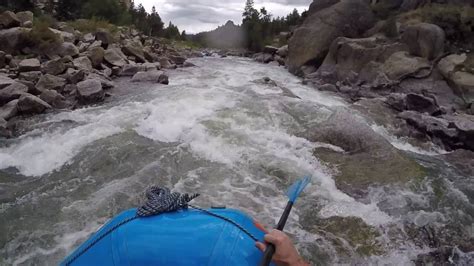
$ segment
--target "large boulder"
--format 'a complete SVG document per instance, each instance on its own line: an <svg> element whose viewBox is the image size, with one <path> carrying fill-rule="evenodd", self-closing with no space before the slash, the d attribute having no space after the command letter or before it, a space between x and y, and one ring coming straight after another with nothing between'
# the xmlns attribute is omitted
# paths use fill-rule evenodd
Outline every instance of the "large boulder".
<svg viewBox="0 0 474 266"><path fill-rule="evenodd" d="M76 57L78 54L79 56L79 50L73 43L67 42L63 42L57 51L59 55L63 57L67 56Z"/></svg>
<svg viewBox="0 0 474 266"><path fill-rule="evenodd" d="M79 70L71 68L68 68L64 76L63 76L67 81L68 83L72 84L76 84L81 81L85 79L85 76L86 74L84 70Z"/></svg>
<svg viewBox="0 0 474 266"><path fill-rule="evenodd" d="M440 72L444 77L450 84L456 94L464 100L468 105L474 103L474 54L468 54L470 55L462 54L458 55L456 54L452 54L440 60L438 64L438 68Z"/></svg>
<svg viewBox="0 0 474 266"><path fill-rule="evenodd" d="M135 74L132 78L131 82L151 82L164 84L168 84L169 82L167 76L163 71L153 70L151 71L143 72L139 72Z"/></svg>
<svg viewBox="0 0 474 266"><path fill-rule="evenodd" d="M398 81L408 77L417 77L421 75L425 75L431 69L431 65L426 59L419 57L415 57L409 56L407 52L395 52L386 60L383 66L383 71L391 80Z"/></svg>
<svg viewBox="0 0 474 266"><path fill-rule="evenodd" d="M39 60L35 58L30 58L32 59L25 59L21 61L18 65L18 71L20 72L39 71L41 70L41 64Z"/></svg>
<svg viewBox="0 0 474 266"><path fill-rule="evenodd" d="M98 42L99 40L101 44L104 49L107 49L109 45L113 43L113 37L107 30L103 29L99 29L95 34L95 38Z"/></svg>
<svg viewBox="0 0 474 266"><path fill-rule="evenodd" d="M20 20L22 26L26 26L24 25L28 22L33 22L34 16L33 12L29 11L24 11L16 13L17 18Z"/></svg>
<svg viewBox="0 0 474 266"><path fill-rule="evenodd" d="M430 60L434 59L443 54L444 50L445 36L443 29L436 25L427 23L421 23L413 25L407 27L402 35L402 41L408 45L410 53L415 56L419 56Z"/></svg>
<svg viewBox="0 0 474 266"><path fill-rule="evenodd" d="M15 27L19 27L21 24L21 22L16 15L16 14L10 11L6 11L1 14L0 15L0 29L7 29Z"/></svg>
<svg viewBox="0 0 474 266"><path fill-rule="evenodd" d="M67 107L67 103L64 96L61 95L61 94L54 90L46 90L44 91L43 91L39 97L39 98L52 106L52 107L61 109Z"/></svg>
<svg viewBox="0 0 474 266"><path fill-rule="evenodd" d="M169 59L170 58L164 57L160 57L158 60L160 64L160 66L164 69L171 69L176 68L176 65L172 64Z"/></svg>
<svg viewBox="0 0 474 266"><path fill-rule="evenodd" d="M42 71L46 74L57 75L61 74L65 72L67 68L67 65L64 59L63 58L59 59L51 60L42 65Z"/></svg>
<svg viewBox="0 0 474 266"><path fill-rule="evenodd" d="M171 61L178 65L182 65L187 60L186 57L178 55L170 55L169 57Z"/></svg>
<svg viewBox="0 0 474 266"><path fill-rule="evenodd" d="M391 145L385 138L378 134L361 118L343 109L339 109L327 119L317 126L310 134L309 139L316 142L328 143L340 149L319 148L315 150L315 156L324 162L330 163L337 166L338 170L335 176L336 185L341 190L354 196L358 196L363 195L368 192L368 188L372 186L396 183L404 183L410 180L422 178L425 175L423 167L418 164ZM373 162L384 162L375 164Z"/></svg>
<svg viewBox="0 0 474 266"><path fill-rule="evenodd" d="M73 64L75 68L79 70L83 70L87 72L91 72L93 68L91 60L87 57L86 56L82 56L73 60Z"/></svg>
<svg viewBox="0 0 474 266"><path fill-rule="evenodd" d="M0 105L2 105L11 101L19 98L23 95L28 92L28 87L18 82L13 83L7 87L0 90Z"/></svg>
<svg viewBox="0 0 474 266"><path fill-rule="evenodd" d="M19 53L24 46L28 37L27 37L29 30L29 29L17 27L5 30L0 30L0 50L10 54L15 54Z"/></svg>
<svg viewBox="0 0 474 266"><path fill-rule="evenodd" d="M53 108L50 105L39 98L33 95L29 94L26 94L21 96L18 102L18 111L25 114L36 114L43 113L45 110Z"/></svg>
<svg viewBox="0 0 474 266"><path fill-rule="evenodd" d="M78 97L79 101L83 104L90 104L100 102L104 100L105 98L105 93L102 87L101 82L100 80L94 79L87 79L77 84L77 89Z"/></svg>
<svg viewBox="0 0 474 266"><path fill-rule="evenodd" d="M103 89L110 89L115 87L115 85L113 81L108 77L105 76L101 74L95 73L91 73L87 75L86 80L91 79L99 80L101 83Z"/></svg>
<svg viewBox="0 0 474 266"><path fill-rule="evenodd" d="M19 73L19 79L35 83L39 80L42 75L42 72L40 71L31 71L29 72L23 72Z"/></svg>
<svg viewBox="0 0 474 266"><path fill-rule="evenodd" d="M37 90L41 92L45 91L46 90L55 90L61 92L66 84L66 80L63 78L55 76L48 74L46 74L41 77L36 85Z"/></svg>
<svg viewBox="0 0 474 266"><path fill-rule="evenodd" d="M122 50L125 55L134 57L136 62L141 63L145 63L146 61L143 49L141 42L127 42L122 48Z"/></svg>
<svg viewBox="0 0 474 266"><path fill-rule="evenodd" d="M117 48L110 48L106 50L105 51L104 56L104 60L111 65L114 66L122 67L127 64L126 56Z"/></svg>
<svg viewBox="0 0 474 266"><path fill-rule="evenodd" d="M8 120L15 116L18 112L18 106L17 108L18 99L14 99L16 100L13 100L4 105L5 106L0 107L0 119Z"/></svg>
<svg viewBox="0 0 474 266"><path fill-rule="evenodd" d="M91 47L93 48L89 48L87 52L87 55L91 62L93 67L95 68L99 68L101 65L104 59L105 50L101 47Z"/></svg>
<svg viewBox="0 0 474 266"><path fill-rule="evenodd" d="M302 65L309 64L320 65L324 59L332 42L338 37L348 37L353 38L359 36L374 25L375 19L369 5L363 0L343 0L320 10L312 14L304 21L303 25L295 30L293 35L289 42L289 71L296 73Z"/></svg>
<svg viewBox="0 0 474 266"><path fill-rule="evenodd" d="M278 55L283 58L286 58L288 55L288 45L285 45L281 47L277 50L276 54L277 52L277 56Z"/></svg>

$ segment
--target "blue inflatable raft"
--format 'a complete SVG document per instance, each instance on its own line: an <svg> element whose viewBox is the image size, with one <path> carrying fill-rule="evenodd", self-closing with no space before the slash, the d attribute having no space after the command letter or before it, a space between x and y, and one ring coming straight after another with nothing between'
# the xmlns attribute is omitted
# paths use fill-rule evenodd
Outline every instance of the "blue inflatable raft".
<svg viewBox="0 0 474 266"><path fill-rule="evenodd" d="M220 265L237 265L241 266L250 265L258 265L262 257L262 253L255 247L255 241L252 237L262 241L264 233L254 221L247 215L237 210L225 209L209 209L205 211L190 209L181 210L174 212L164 213L154 216L136 218L136 209L131 209L120 214L111 220L66 258L60 265L99 265L103 266L140 265ZM220 215L221 219L209 213Z"/></svg>

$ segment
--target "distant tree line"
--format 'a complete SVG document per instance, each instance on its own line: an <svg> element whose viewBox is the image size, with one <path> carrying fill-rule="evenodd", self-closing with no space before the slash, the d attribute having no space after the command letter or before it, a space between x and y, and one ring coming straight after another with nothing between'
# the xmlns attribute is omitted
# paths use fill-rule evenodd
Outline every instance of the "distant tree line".
<svg viewBox="0 0 474 266"><path fill-rule="evenodd" d="M308 12L304 12L300 15L297 9L285 17L280 17L272 18L272 16L263 6L259 11L254 6L254 0L247 0L243 14L242 26L246 36L246 42L245 44L246 48L252 51L261 51L265 45L271 44L276 36L281 32L286 32L290 31L292 27L296 26L302 23Z"/></svg>
<svg viewBox="0 0 474 266"><path fill-rule="evenodd" d="M83 18L88 19L96 19L105 20L113 24L120 25L135 25L137 29L151 36L164 37L172 39L180 39L184 38L177 27L171 23L165 28L162 20L155 7L153 7L151 13L147 12L142 4L135 6L133 0L128 8L123 1L119 0L49 0L45 2L45 6L43 11L57 19L63 21L69 21ZM36 13L40 13L40 11L36 10L32 0L3 0L0 4L0 11L5 10L19 11L30 10Z"/></svg>

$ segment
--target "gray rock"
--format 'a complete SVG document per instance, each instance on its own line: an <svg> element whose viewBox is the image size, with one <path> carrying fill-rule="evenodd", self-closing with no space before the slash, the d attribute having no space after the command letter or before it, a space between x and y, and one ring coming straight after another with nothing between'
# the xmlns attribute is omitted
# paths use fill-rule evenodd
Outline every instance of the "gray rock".
<svg viewBox="0 0 474 266"><path fill-rule="evenodd" d="M89 48L87 52L87 55L91 62L93 67L95 68L99 68L101 65L104 59L105 50L101 47L91 47L93 48Z"/></svg>
<svg viewBox="0 0 474 266"><path fill-rule="evenodd" d="M317 88L322 91L325 91L338 92L338 90L336 86L332 84L325 84L323 85L317 87Z"/></svg>
<svg viewBox="0 0 474 266"><path fill-rule="evenodd" d="M144 72L139 72L135 74L132 78L131 82L151 82L163 84L169 84L169 80L167 75L162 71L154 70L150 71Z"/></svg>
<svg viewBox="0 0 474 266"><path fill-rule="evenodd" d="M88 57L84 56L82 56L73 60L74 67L79 70L83 70L87 72L91 72L93 68L92 65L91 61Z"/></svg>
<svg viewBox="0 0 474 266"><path fill-rule="evenodd" d="M465 62L467 58L467 54L452 54L445 57L440 60L437 66L438 69L445 78L450 79L452 73L455 72L455 68L461 65Z"/></svg>
<svg viewBox="0 0 474 266"><path fill-rule="evenodd" d="M145 55L144 53L142 44L139 42L127 42L122 48L122 50L125 55L134 57L136 62L140 63L144 63L146 62Z"/></svg>
<svg viewBox="0 0 474 266"><path fill-rule="evenodd" d="M288 55L288 45L286 45L281 47L277 50L277 54L283 58L286 58Z"/></svg>
<svg viewBox="0 0 474 266"><path fill-rule="evenodd" d="M289 61L288 59L289 70L294 73L298 72L299 68L304 65L313 62L317 65L322 63L327 53L332 42L338 37L348 37L352 38L356 37L373 26L375 22L374 16L366 0L347 0L345 1L340 1L326 8L320 9L307 17L302 25L294 31L293 35L289 42Z"/></svg>
<svg viewBox="0 0 474 266"><path fill-rule="evenodd" d="M0 89L2 89L9 86L15 82L14 80L4 75L0 74Z"/></svg>
<svg viewBox="0 0 474 266"><path fill-rule="evenodd" d="M103 75L96 73L91 73L87 75L86 79L95 79L100 81L103 88L104 89L110 89L115 87L115 85L113 81L109 78Z"/></svg>
<svg viewBox="0 0 474 266"><path fill-rule="evenodd" d="M39 97L39 98L52 106L52 107L62 109L67 107L67 103L65 100L64 96L63 96L56 91L54 90L44 90Z"/></svg>
<svg viewBox="0 0 474 266"><path fill-rule="evenodd" d="M11 132L8 127L8 124L6 120L0 117L0 137L4 137L8 138L11 137Z"/></svg>
<svg viewBox="0 0 474 266"><path fill-rule="evenodd" d="M266 64L270 62L274 59L272 54L264 53L259 53L254 56L254 59L258 62L262 63L266 63Z"/></svg>
<svg viewBox="0 0 474 266"><path fill-rule="evenodd" d="M185 57L181 56L176 56L173 55L169 56L170 60L175 64L180 65L184 64L187 59Z"/></svg>
<svg viewBox="0 0 474 266"><path fill-rule="evenodd" d="M425 74L424 70L425 71L429 71L431 67L429 62L425 59L420 57L413 57L409 56L407 52L396 52L389 57L383 66L383 71L391 80L398 81L410 76L414 77Z"/></svg>
<svg viewBox="0 0 474 266"><path fill-rule="evenodd" d="M16 54L22 49L24 44L27 39L27 36L30 30L31 29L17 27L5 30L0 30L0 50L10 54Z"/></svg>
<svg viewBox="0 0 474 266"><path fill-rule="evenodd" d="M21 24L21 22L15 14L16 13L14 13L10 11L6 11L1 14L0 15L0 29L7 29L15 27L19 27Z"/></svg>
<svg viewBox="0 0 474 266"><path fill-rule="evenodd" d="M110 48L106 50L104 54L104 60L111 65L114 66L122 67L127 64L127 62L126 58L121 51L117 48Z"/></svg>
<svg viewBox="0 0 474 266"><path fill-rule="evenodd" d="M24 114L36 114L43 113L45 110L53 108L50 105L39 98L35 96L30 94L26 94L21 96L18 102L18 111Z"/></svg>
<svg viewBox="0 0 474 266"><path fill-rule="evenodd" d="M42 72L40 71L33 71L29 72L23 72L19 74L19 79L27 81L36 83L40 78L42 76Z"/></svg>
<svg viewBox="0 0 474 266"><path fill-rule="evenodd" d="M6 53L2 51L0 51L0 68L4 68L5 67L7 63L6 60Z"/></svg>
<svg viewBox="0 0 474 266"><path fill-rule="evenodd" d="M51 31L56 34L60 36L61 39L65 42L70 43L74 43L76 42L76 38L75 34L70 32L59 30L52 28L50 28Z"/></svg>
<svg viewBox="0 0 474 266"><path fill-rule="evenodd" d="M26 59L22 60L19 64L19 72L25 72L36 71L40 71L41 69L41 64L39 60L35 58L30 58L32 59Z"/></svg>
<svg viewBox="0 0 474 266"><path fill-rule="evenodd" d="M55 59L57 60L52 60L47 62L44 64L43 65L42 70L45 74L58 75L59 75L65 72L67 68L67 66L64 61L63 59Z"/></svg>
<svg viewBox="0 0 474 266"><path fill-rule="evenodd" d="M79 70L71 68L69 68L66 72L65 77L68 83L75 84L76 84L79 82L84 80L86 75L84 70Z"/></svg>
<svg viewBox="0 0 474 266"><path fill-rule="evenodd" d="M14 99L16 100L13 100L4 105L5 106L0 107L0 119L8 120L17 115L18 111L17 105L18 101L18 99Z"/></svg>
<svg viewBox="0 0 474 266"><path fill-rule="evenodd" d="M157 62L153 63L145 63L141 65L143 66L145 71L156 70L160 70L161 68L161 67L160 63Z"/></svg>
<svg viewBox="0 0 474 266"><path fill-rule="evenodd" d="M133 76L137 73L140 72L147 71L144 66L138 65L132 65L128 64L124 66L119 76L128 76L132 77ZM155 69L156 71L156 68Z"/></svg>
<svg viewBox="0 0 474 266"><path fill-rule="evenodd" d="M172 69L176 67L170 62L170 60L166 57L160 57L158 61L159 61L160 64L163 69Z"/></svg>
<svg viewBox="0 0 474 266"><path fill-rule="evenodd" d="M101 81L96 79L88 79L77 84L77 89L78 97L79 101L83 104L89 104L101 102L105 99L105 93L103 89L102 88Z"/></svg>
<svg viewBox="0 0 474 266"><path fill-rule="evenodd" d="M277 52L279 48L272 46L268 45L264 47L263 52L266 53L270 54L274 55L273 54L277 53Z"/></svg>
<svg viewBox="0 0 474 266"><path fill-rule="evenodd" d="M88 33L84 35L83 36L82 40L86 43L93 43L95 40L96 38L92 33Z"/></svg>
<svg viewBox="0 0 474 266"><path fill-rule="evenodd" d="M440 112L439 108L434 100L433 99L417 94L411 93L406 95L406 109L429 114L431 115Z"/></svg>
<svg viewBox="0 0 474 266"><path fill-rule="evenodd" d="M113 38L112 36L107 30L103 29L99 29L95 34L95 38L96 40L101 42L103 48L106 49L107 49L109 45L113 43Z"/></svg>
<svg viewBox="0 0 474 266"><path fill-rule="evenodd" d="M28 92L28 87L18 82L13 83L7 87L0 90L0 105L2 105L16 99L20 98L20 97Z"/></svg>
<svg viewBox="0 0 474 266"><path fill-rule="evenodd" d="M36 85L37 89L42 92L46 90L55 90L61 92L66 84L66 80L63 78L55 76L48 74L46 74L41 77Z"/></svg>
<svg viewBox="0 0 474 266"><path fill-rule="evenodd" d="M32 23L34 18L34 16L33 12L29 11L24 11L16 13L17 18L20 20L22 26L27 27L25 24L28 22Z"/></svg>
<svg viewBox="0 0 474 266"><path fill-rule="evenodd" d="M397 111L402 112L406 110L407 110L406 94L396 93L392 93L386 98L385 103L389 106Z"/></svg>
<svg viewBox="0 0 474 266"><path fill-rule="evenodd" d="M66 56L68 56L75 57L79 55L79 49L72 43L68 42L63 42L58 50L58 54L63 57Z"/></svg>
<svg viewBox="0 0 474 266"><path fill-rule="evenodd" d="M408 26L402 35L402 42L406 43L409 48L410 54L428 59L434 59L442 54L444 51L445 34L443 30L438 26L433 24L425 23L421 23L409 26Z"/></svg>
<svg viewBox="0 0 474 266"><path fill-rule="evenodd" d="M183 65L183 67L192 67L196 66L196 65L188 61L185 61Z"/></svg>
<svg viewBox="0 0 474 266"><path fill-rule="evenodd" d="M23 23L23 27L28 28L32 28L33 26L33 22L31 21L27 21Z"/></svg>

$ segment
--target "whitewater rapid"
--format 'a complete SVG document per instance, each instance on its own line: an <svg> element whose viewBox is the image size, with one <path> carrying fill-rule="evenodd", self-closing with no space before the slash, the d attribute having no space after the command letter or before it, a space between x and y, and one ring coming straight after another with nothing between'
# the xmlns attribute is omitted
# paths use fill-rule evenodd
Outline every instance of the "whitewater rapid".
<svg viewBox="0 0 474 266"><path fill-rule="evenodd" d="M329 117L338 108L350 108L342 99L315 90L302 84L300 79L289 74L284 68L264 65L240 58L206 58L192 60L198 67L180 69L170 72L170 85L132 84L125 80L118 81L120 91L106 101L103 105L31 118L28 132L20 137L0 144L0 168L11 192L2 197L0 227L4 236L0 238L0 264L27 265L46 265L55 264L111 217L121 211L138 205L146 188L151 185L163 185L182 192L198 192L203 194L195 203L202 206L221 205L242 209L262 222L270 225L276 222L285 204L284 190L296 178L310 174L314 181L292 215L288 229L297 238L298 246L310 253L310 246L321 237L306 231L298 222L304 208L317 203L320 207L319 217L350 216L360 217L366 224L377 227L397 223L401 218L381 211L377 204L384 199L362 203L337 189L332 177L334 169L318 161L312 151L318 147L328 147L337 151L342 149L325 143L313 143L298 136ZM386 256L374 257L374 261L390 261L394 258L407 263L421 250L410 246L411 250L394 250ZM374 130L386 137L398 148L424 153L391 136L380 127L373 126ZM270 77L278 86L259 83L263 77ZM426 200L416 195L409 195L411 199ZM289 96L285 90L291 91L296 97ZM374 198L381 194L373 191Z"/></svg>

